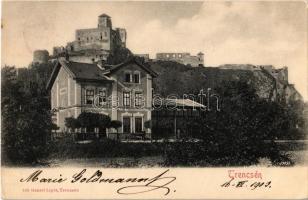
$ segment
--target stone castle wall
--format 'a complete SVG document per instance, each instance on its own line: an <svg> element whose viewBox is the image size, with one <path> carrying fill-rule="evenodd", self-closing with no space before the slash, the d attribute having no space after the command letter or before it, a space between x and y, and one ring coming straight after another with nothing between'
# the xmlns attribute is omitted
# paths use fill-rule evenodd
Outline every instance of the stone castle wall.
<svg viewBox="0 0 308 200"><path fill-rule="evenodd" d="M170 61L174 61L179 63L187 65L191 65L193 67L203 66L204 64L204 54L200 52L197 56L193 56L189 54L191 53L157 53L156 56L156 60Z"/></svg>
<svg viewBox="0 0 308 200"><path fill-rule="evenodd" d="M111 40L111 29L108 27L100 27L102 28L90 29L84 29L76 30L76 37L75 41L71 43L72 44L67 46L72 47L74 48L69 48L69 50L74 51L78 51L88 49L103 49L109 51L111 50L112 41Z"/></svg>

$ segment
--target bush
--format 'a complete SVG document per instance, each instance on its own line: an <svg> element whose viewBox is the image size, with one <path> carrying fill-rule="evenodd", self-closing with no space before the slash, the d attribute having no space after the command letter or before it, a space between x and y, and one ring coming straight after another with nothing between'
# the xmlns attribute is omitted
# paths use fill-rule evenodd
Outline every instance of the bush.
<svg viewBox="0 0 308 200"><path fill-rule="evenodd" d="M65 118L65 125L67 128L71 128L73 129L78 128L82 127L81 126L80 122L76 119L72 117L68 117L70 118Z"/></svg>
<svg viewBox="0 0 308 200"><path fill-rule="evenodd" d="M154 156L163 155L164 150L164 146L160 143L133 143L135 144L127 143L122 143L115 140L107 139L100 140L96 140L90 143L85 144L81 144L73 142L70 137L66 137L53 143L53 149L51 158L60 158L64 159L77 158L95 158L112 157L110 158L117 157L137 157L135 158L146 156Z"/></svg>
<svg viewBox="0 0 308 200"><path fill-rule="evenodd" d="M183 142L167 143L165 151L165 160L164 165L169 166L194 166L201 161L206 161L207 159L207 151L202 144L198 143L189 142L181 141Z"/></svg>
<svg viewBox="0 0 308 200"><path fill-rule="evenodd" d="M108 128L110 125L110 121L111 121L109 116L103 114L87 112L82 112L78 117L77 119L82 127L84 127L90 129L97 127L102 128Z"/></svg>
<svg viewBox="0 0 308 200"><path fill-rule="evenodd" d="M116 130L122 126L122 122L117 120L113 120L111 121L109 126L112 128L116 129Z"/></svg>

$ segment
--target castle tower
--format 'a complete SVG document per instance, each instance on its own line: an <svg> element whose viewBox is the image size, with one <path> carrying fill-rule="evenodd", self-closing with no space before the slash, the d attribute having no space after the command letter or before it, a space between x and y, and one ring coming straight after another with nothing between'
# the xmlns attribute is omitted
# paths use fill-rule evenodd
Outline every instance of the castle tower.
<svg viewBox="0 0 308 200"><path fill-rule="evenodd" d="M199 60L199 65L204 65L204 54L201 52L200 51L197 55L197 56Z"/></svg>
<svg viewBox="0 0 308 200"><path fill-rule="evenodd" d="M111 17L105 14L103 14L99 16L98 19L98 28L108 27L112 29L112 26Z"/></svg>
<svg viewBox="0 0 308 200"><path fill-rule="evenodd" d="M49 52L46 50L35 50L33 54L33 63L37 63L41 64L43 63L47 63L49 58Z"/></svg>
<svg viewBox="0 0 308 200"><path fill-rule="evenodd" d="M117 28L116 30L118 33L121 41L121 45L122 47L126 47L126 43L127 33L125 29L121 28Z"/></svg>
<svg viewBox="0 0 308 200"><path fill-rule="evenodd" d="M288 67L285 66L279 70L278 75L278 79L284 82L288 83Z"/></svg>

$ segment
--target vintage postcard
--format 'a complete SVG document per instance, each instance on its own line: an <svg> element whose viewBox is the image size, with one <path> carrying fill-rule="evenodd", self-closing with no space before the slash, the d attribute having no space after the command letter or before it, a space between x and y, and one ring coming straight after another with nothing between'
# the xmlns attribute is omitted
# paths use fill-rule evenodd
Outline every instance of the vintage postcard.
<svg viewBox="0 0 308 200"><path fill-rule="evenodd" d="M308 54L307 3L302 1L75 1L1 1L1 198L6 199L308 199Z"/></svg>

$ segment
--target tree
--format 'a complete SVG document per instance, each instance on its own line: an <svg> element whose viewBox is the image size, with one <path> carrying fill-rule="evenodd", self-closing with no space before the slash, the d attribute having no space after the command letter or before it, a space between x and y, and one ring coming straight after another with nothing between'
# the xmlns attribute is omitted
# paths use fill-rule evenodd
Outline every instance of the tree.
<svg viewBox="0 0 308 200"><path fill-rule="evenodd" d="M117 120L112 120L110 123L110 127L113 128L115 128L116 129L117 139L119 139L118 128L120 128L122 126L122 122Z"/></svg>
<svg viewBox="0 0 308 200"><path fill-rule="evenodd" d="M129 49L121 47L116 47L113 51L108 57L107 59L107 63L113 65L119 64L127 60L133 56L133 55Z"/></svg>
<svg viewBox="0 0 308 200"><path fill-rule="evenodd" d="M212 111L205 114L199 123L204 125L200 138L207 144L209 148L214 150L213 153L217 150L216 155L223 155L241 163L249 164L256 163L259 157L268 157L273 160L280 156L280 153L274 141L281 132L288 131L288 126L289 120L285 112L285 108L277 102L269 101L259 98L254 88L246 82L241 80L235 81L224 82L220 87L216 88L217 93L220 95L221 111Z"/></svg>
<svg viewBox="0 0 308 200"><path fill-rule="evenodd" d="M157 139L165 138L170 137L174 137L174 119L171 117L163 117L159 119L153 119L151 124L152 126L152 133L151 137L156 140ZM164 113L169 110L165 110L161 112L165 112Z"/></svg>
<svg viewBox="0 0 308 200"><path fill-rule="evenodd" d="M144 122L144 127L149 129L152 128L152 121L150 120L148 120Z"/></svg>
<svg viewBox="0 0 308 200"><path fill-rule="evenodd" d="M52 129L52 131L56 131L60 129L56 124L52 123L51 131Z"/></svg>
<svg viewBox="0 0 308 200"><path fill-rule="evenodd" d="M118 127L119 129L122 125L122 122L117 120L112 120L110 123L110 128L112 128L116 129L116 130L118 134Z"/></svg>
<svg viewBox="0 0 308 200"><path fill-rule="evenodd" d="M88 129L86 130L92 130L97 127L101 129L105 129L109 127L110 126L110 122L111 120L109 116L103 114L87 112L84 112L80 114L77 119L79 122L81 127L84 127Z"/></svg>
<svg viewBox="0 0 308 200"><path fill-rule="evenodd" d="M34 81L31 85L29 79L27 79L22 82L19 80L15 68L6 66L7 67L2 68L2 99L1 103L2 109L2 143L3 151L5 155L6 161L13 163L28 163L39 162L40 158L44 158L48 155L49 149L47 140L53 126L51 119L51 114L48 108L48 98L42 94L46 93Z"/></svg>
<svg viewBox="0 0 308 200"><path fill-rule="evenodd" d="M72 117L68 117L70 118L65 118L65 125L66 127L74 130L74 129L78 128L82 127L81 126L80 122L76 119Z"/></svg>
<svg viewBox="0 0 308 200"><path fill-rule="evenodd" d="M220 111L213 109L211 111L203 112L200 117L183 123L188 129L201 125L200 130L192 132L192 136L202 142L195 144L181 142L167 151L167 156L166 163L184 164L206 160L210 163L223 166L230 165L237 165L235 166L256 164L259 158L264 157L269 158L275 164L279 164L281 161L292 164L292 161L280 151L274 140L281 137L281 134L290 134L290 128L301 121L299 120L292 121L297 117L290 118L290 112L288 106L280 103L259 98L254 87L243 80L229 81L224 82L217 88L215 93L220 95Z"/></svg>

